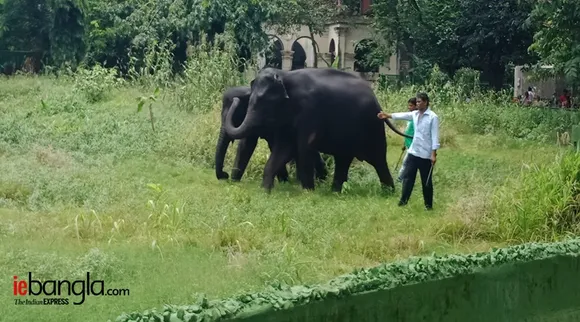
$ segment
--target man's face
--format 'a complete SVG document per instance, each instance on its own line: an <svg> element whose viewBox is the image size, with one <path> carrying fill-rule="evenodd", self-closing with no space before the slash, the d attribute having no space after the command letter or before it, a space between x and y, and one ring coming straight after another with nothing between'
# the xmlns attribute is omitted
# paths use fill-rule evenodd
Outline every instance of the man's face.
<svg viewBox="0 0 580 322"><path fill-rule="evenodd" d="M422 100L423 99L417 98L417 108L420 110L426 110L427 104L427 102Z"/></svg>
<svg viewBox="0 0 580 322"><path fill-rule="evenodd" d="M408 107L409 111L413 111L417 109L417 106L416 105L412 103L408 103Z"/></svg>

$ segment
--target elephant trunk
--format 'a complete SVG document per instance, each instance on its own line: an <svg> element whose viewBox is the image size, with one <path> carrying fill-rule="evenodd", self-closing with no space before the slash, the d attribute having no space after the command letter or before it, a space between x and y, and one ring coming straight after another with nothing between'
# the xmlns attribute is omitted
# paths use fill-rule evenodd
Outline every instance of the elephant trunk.
<svg viewBox="0 0 580 322"><path fill-rule="evenodd" d="M215 161L215 166L216 176L218 180L225 179L229 179L228 173L224 172L223 169L225 156L227 152L228 147L232 140L228 136L223 125L222 124L220 131L218 140L216 148Z"/></svg>
<svg viewBox="0 0 580 322"><path fill-rule="evenodd" d="M239 97L234 97L230 108L227 114L224 126L227 134L233 140L237 139L241 139L247 137L250 133L255 122L255 116L253 112L249 109L241 125L236 128L233 124L233 117L239 105L240 101Z"/></svg>

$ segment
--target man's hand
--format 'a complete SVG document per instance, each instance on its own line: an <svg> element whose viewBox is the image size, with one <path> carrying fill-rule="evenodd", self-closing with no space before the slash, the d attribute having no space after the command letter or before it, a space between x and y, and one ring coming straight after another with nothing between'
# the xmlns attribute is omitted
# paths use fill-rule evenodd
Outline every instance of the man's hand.
<svg viewBox="0 0 580 322"><path fill-rule="evenodd" d="M431 159L433 166L436 162L436 153L434 150L431 155Z"/></svg>
<svg viewBox="0 0 580 322"><path fill-rule="evenodd" d="M391 118L391 114L386 113L381 111L381 112L378 113L377 117L382 120L389 118Z"/></svg>

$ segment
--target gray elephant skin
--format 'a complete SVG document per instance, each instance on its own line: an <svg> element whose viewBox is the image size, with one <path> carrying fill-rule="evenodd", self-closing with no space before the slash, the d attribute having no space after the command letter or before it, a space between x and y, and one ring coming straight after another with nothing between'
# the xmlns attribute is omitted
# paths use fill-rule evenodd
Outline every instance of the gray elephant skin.
<svg viewBox="0 0 580 322"><path fill-rule="evenodd" d="M304 189L314 190L314 165L313 152L320 152L334 156L335 170L331 191L340 192L344 182L348 180L349 167L354 158L370 163L378 174L382 187L394 189L394 182L389 170L386 158L387 146L383 122L399 135L409 137L400 131L387 120L380 120L376 115L381 111L381 107L371 87L369 82L354 74L334 69L308 68L290 71L285 71L273 68L263 68L251 83L251 91L245 117L240 125L237 117L239 108L244 108L245 98L235 96L224 122L225 134L234 139L243 139L251 136L259 128L267 127L275 140L271 148L272 152L265 166L262 187L269 193L274 185L274 176L293 156L297 157L297 175Z"/></svg>
<svg viewBox="0 0 580 322"><path fill-rule="evenodd" d="M232 113L232 121L235 126L239 126L243 121L245 117L248 105L250 94L250 86L241 86L227 89L222 96L221 127L216 148L215 161L215 166L216 176L218 180L224 180L229 178L229 174L223 171L225 157L229 145L234 142L234 139L226 133L224 126L227 114L231 107L233 98L237 97L239 100L238 108ZM232 172L232 181L240 181L255 149L259 138L262 138L266 140L271 151L274 140L272 128L268 133L268 128L256 126L251 130L247 132L247 135L239 140L237 151ZM325 180L327 176L326 164L317 151L314 157L315 161L316 175L318 179ZM288 172L284 163L276 173L277 177L280 182L288 181Z"/></svg>

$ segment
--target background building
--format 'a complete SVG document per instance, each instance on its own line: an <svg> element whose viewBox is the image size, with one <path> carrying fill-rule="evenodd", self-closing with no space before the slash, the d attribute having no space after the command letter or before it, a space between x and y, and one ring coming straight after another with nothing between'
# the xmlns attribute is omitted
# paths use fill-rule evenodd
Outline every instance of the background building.
<svg viewBox="0 0 580 322"><path fill-rule="evenodd" d="M370 80L376 80L380 74L396 76L410 67L410 59L404 54L397 52L390 56L383 65L369 68L360 63L363 52L360 44L367 43L373 43L373 31L365 16L369 11L372 0L359 0L361 16L354 16L339 22L329 23L322 35L314 35L314 39L318 45L319 51L315 57L313 44L310 38L309 28L305 25L301 26L298 30L290 34L277 34L271 29L266 31L271 41L271 51L264 51L258 61L258 67L261 68L267 65L285 70L291 70L315 66L314 62L317 60L317 68L329 68L338 58L339 62L338 68L358 74ZM341 5L339 0L336 5Z"/></svg>

